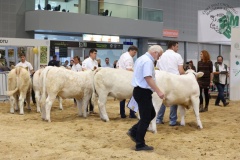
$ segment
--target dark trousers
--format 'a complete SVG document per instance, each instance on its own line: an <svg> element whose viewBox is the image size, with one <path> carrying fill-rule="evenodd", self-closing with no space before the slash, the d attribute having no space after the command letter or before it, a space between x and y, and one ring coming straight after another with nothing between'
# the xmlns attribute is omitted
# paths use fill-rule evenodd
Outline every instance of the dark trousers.
<svg viewBox="0 0 240 160"><path fill-rule="evenodd" d="M220 103L220 99L223 103L224 105L226 102L225 98L224 97L224 89L225 85L220 83L216 83L215 85L216 85L218 91L218 95L216 100L215 103L215 104L219 104Z"/></svg>
<svg viewBox="0 0 240 160"><path fill-rule="evenodd" d="M125 99L121 101L120 102L120 114L122 117L126 116L125 113L125 105L126 99ZM135 117L135 112L131 110L130 111L130 115L131 117Z"/></svg>
<svg viewBox="0 0 240 160"><path fill-rule="evenodd" d="M202 90L204 90L205 100L205 106L208 106L209 104L209 95L208 91L209 93L209 88L201 88L200 86L200 97L199 95L200 100L200 104L203 104L203 101Z"/></svg>
<svg viewBox="0 0 240 160"><path fill-rule="evenodd" d="M148 128L150 123L155 116L156 115L155 110L152 103L152 91L148 89L144 89L139 87L135 87L133 91L133 96L136 101L138 104L139 109L140 119L137 124L136 124L130 129L133 136L136 136L136 148L139 148L145 146L145 141L144 139L147 129Z"/></svg>

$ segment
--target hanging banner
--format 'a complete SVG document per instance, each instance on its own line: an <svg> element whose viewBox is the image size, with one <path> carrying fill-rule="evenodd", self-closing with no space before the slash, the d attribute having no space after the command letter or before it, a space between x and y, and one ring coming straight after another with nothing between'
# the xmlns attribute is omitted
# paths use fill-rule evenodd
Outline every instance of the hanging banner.
<svg viewBox="0 0 240 160"><path fill-rule="evenodd" d="M204 10L198 11L198 42L212 42L226 44L230 44L232 35L231 32L231 28L238 27L239 25L240 8L232 8L227 4L221 3L217 3L211 5L207 8Z"/></svg>
<svg viewBox="0 0 240 160"><path fill-rule="evenodd" d="M240 64L240 28L232 28L232 39L231 46L230 63L230 100L240 100Z"/></svg>

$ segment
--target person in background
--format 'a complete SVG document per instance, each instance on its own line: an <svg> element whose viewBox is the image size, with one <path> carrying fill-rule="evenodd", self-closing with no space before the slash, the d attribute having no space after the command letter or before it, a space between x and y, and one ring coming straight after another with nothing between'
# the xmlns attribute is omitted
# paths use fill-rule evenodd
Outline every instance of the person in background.
<svg viewBox="0 0 240 160"><path fill-rule="evenodd" d="M98 65L98 67L101 67L101 59L97 59Z"/></svg>
<svg viewBox="0 0 240 160"><path fill-rule="evenodd" d="M210 56L207 50L202 50L200 54L200 60L197 65L197 72L202 72L205 74L197 80L200 88L200 95L199 97L200 101L199 112L204 112L208 111L209 99L209 89L213 84L213 73L212 75L213 69L213 64L211 60L210 61ZM205 100L205 106L203 109L203 101L202 90L204 90Z"/></svg>
<svg viewBox="0 0 240 160"><path fill-rule="evenodd" d="M159 70L165 71L176 75L184 74L185 72L183 68L183 60L180 54L178 52L177 54L178 48L178 42L170 41L168 43L168 48L161 56L158 63ZM174 126L178 125L177 120L177 111L178 107L176 103L175 105L170 106L170 120L169 124L170 126ZM157 123L163 124L163 115L164 117L166 107L163 104L160 108L157 118Z"/></svg>
<svg viewBox="0 0 240 160"><path fill-rule="evenodd" d="M66 68L67 68L67 67L69 63L69 62L70 61L66 60L63 66Z"/></svg>
<svg viewBox="0 0 240 160"><path fill-rule="evenodd" d="M225 107L226 106L230 103L225 101L227 100L224 97L224 90L225 86L227 83L228 73L228 69L226 68L228 68L226 64L223 64L223 58L222 56L218 56L217 58L217 62L215 64L213 68L213 72L214 78L213 76L213 81L216 86L218 91L218 95L215 102L215 106L220 106L220 99Z"/></svg>
<svg viewBox="0 0 240 160"><path fill-rule="evenodd" d="M82 67L79 63L80 61L80 57L76 56L74 58L74 63L71 69L73 71L79 72L82 71Z"/></svg>
<svg viewBox="0 0 240 160"><path fill-rule="evenodd" d="M117 64L118 60L115 60L113 64L113 68L117 68Z"/></svg>
<svg viewBox="0 0 240 160"><path fill-rule="evenodd" d="M82 63L82 69L83 71L88 70L94 70L98 68L98 62L96 61L97 51L96 49L90 49L89 53L89 57L85 59ZM90 106L89 108L90 114L92 113L93 115L94 111L94 107L91 103L91 99L89 102Z"/></svg>
<svg viewBox="0 0 240 160"><path fill-rule="evenodd" d="M79 65L80 59L80 57L76 56L75 56L73 60L74 60L74 63L71 69L73 71L78 72L82 71L82 68L80 64ZM76 100L74 97L74 102L76 108L77 104Z"/></svg>
<svg viewBox="0 0 240 160"><path fill-rule="evenodd" d="M53 55L53 58L50 62L49 60L48 66L55 66L59 67L60 63L59 65L59 61L57 61L57 56L55 55Z"/></svg>
<svg viewBox="0 0 240 160"><path fill-rule="evenodd" d="M33 68L30 62L26 61L26 57L24 53L21 53L20 55L21 61L14 67L22 67L27 68L27 69L29 73L30 78L31 76L31 80L32 80L34 72ZM33 87L31 93L33 103L36 104L35 95L35 91L34 93Z"/></svg>
<svg viewBox="0 0 240 160"><path fill-rule="evenodd" d="M74 63L74 60L70 60L70 65L68 66L72 67Z"/></svg>
<svg viewBox="0 0 240 160"><path fill-rule="evenodd" d="M114 66L109 63L109 58L107 58L109 57L105 58L105 63L102 67L114 68L112 67Z"/></svg>
<svg viewBox="0 0 240 160"><path fill-rule="evenodd" d="M140 120L128 130L127 135L136 143L136 147L135 151L147 151L155 149L151 146L146 145L145 141L145 137L147 129L148 128L150 123L155 116L156 115L154 107L152 101L152 96L153 92L156 92L157 96L162 99L164 98L164 95L161 90L157 86L155 81L154 60L157 60L162 52L163 52L162 48L158 45L154 45L150 47L146 53L137 59L134 68L134 73L132 83L133 88L134 86L133 95L133 96L136 101L137 102L140 116Z"/></svg>
<svg viewBox="0 0 240 160"><path fill-rule="evenodd" d="M133 71L134 62L133 61L133 57L137 54L138 50L139 49L135 46L131 46L128 48L128 52L126 52L121 55L119 60L118 61L117 66L119 69L123 69L129 71ZM126 118L125 111L125 103L126 99L125 99L121 101L120 102L120 112L121 118ZM130 111L130 116L128 117L132 118L136 118L135 112L131 110Z"/></svg>
<svg viewBox="0 0 240 160"><path fill-rule="evenodd" d="M196 73L196 67L194 65L192 60L188 61L190 62L186 62L186 64L184 68L185 68L185 70L191 69L195 71Z"/></svg>

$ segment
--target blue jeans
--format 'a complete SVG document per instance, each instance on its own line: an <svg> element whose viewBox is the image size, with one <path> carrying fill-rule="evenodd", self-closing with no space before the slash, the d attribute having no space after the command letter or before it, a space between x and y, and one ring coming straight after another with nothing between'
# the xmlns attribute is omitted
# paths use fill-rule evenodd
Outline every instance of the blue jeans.
<svg viewBox="0 0 240 160"><path fill-rule="evenodd" d="M220 83L217 83L215 84L218 90L218 94L217 98L215 102L215 104L219 104L220 103L220 99L223 103L224 105L226 102L225 98L224 97L224 89L225 85Z"/></svg>
<svg viewBox="0 0 240 160"><path fill-rule="evenodd" d="M170 114L169 116L170 120L169 124L171 125L175 125L177 122L177 110L178 106L176 105L174 105L170 107ZM157 122L163 122L163 119L165 112L166 107L162 104L162 106L161 106L157 116Z"/></svg>

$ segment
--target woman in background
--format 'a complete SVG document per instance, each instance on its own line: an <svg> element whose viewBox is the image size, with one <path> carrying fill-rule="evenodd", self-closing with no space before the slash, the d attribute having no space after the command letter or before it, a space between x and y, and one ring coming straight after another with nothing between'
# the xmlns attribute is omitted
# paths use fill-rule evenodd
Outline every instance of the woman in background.
<svg viewBox="0 0 240 160"><path fill-rule="evenodd" d="M202 50L200 55L200 59L201 59L198 63L197 68L197 72L203 72L204 74L200 79L199 77L198 82L200 89L200 94L199 99L200 97L200 102L199 111L202 112L208 111L209 99L209 89L213 84L213 74L212 76L213 68L213 64L211 60L210 61L210 56L207 50ZM204 90L205 100L205 106L203 109L203 101L202 90Z"/></svg>

